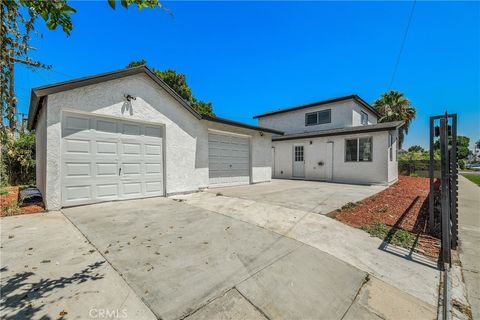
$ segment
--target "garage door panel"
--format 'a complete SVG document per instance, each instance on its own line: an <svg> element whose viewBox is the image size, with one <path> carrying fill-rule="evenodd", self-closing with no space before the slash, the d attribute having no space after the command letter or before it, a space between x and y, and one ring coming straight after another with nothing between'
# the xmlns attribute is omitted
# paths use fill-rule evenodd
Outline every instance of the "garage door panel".
<svg viewBox="0 0 480 320"><path fill-rule="evenodd" d="M92 198L91 191L91 186L89 185L79 185L77 186L67 186L64 188L65 194L65 199L67 202L70 201L82 201L89 200Z"/></svg>
<svg viewBox="0 0 480 320"><path fill-rule="evenodd" d="M89 154L90 152L90 141L88 140L68 139L65 139L64 142L65 147L65 151L68 153L80 153Z"/></svg>
<svg viewBox="0 0 480 320"><path fill-rule="evenodd" d="M210 185L244 184L250 182L250 142L249 138L217 134L210 133L209 136L209 171Z"/></svg>
<svg viewBox="0 0 480 320"><path fill-rule="evenodd" d="M98 116L89 116L64 114L62 122L62 202L65 206L91 203L110 200L139 198L147 196L163 195L164 191L163 172L163 152L162 148L163 140L161 127L105 118Z"/></svg>
<svg viewBox="0 0 480 320"><path fill-rule="evenodd" d="M65 163L65 173L67 177L91 177L91 164L89 163L67 163L69 162Z"/></svg>
<svg viewBox="0 0 480 320"><path fill-rule="evenodd" d="M122 165L123 173L122 171L123 176L126 176L139 175L142 173L141 170L142 166L141 163L123 163Z"/></svg>
<svg viewBox="0 0 480 320"><path fill-rule="evenodd" d="M74 131L78 131L89 130L90 128L90 118L86 117L78 116L67 116L66 119L64 128L66 129L64 130Z"/></svg>
<svg viewBox="0 0 480 320"><path fill-rule="evenodd" d="M150 194L153 193L158 193L162 192L163 188L163 181L151 181L146 183L145 182L146 192Z"/></svg>
<svg viewBox="0 0 480 320"><path fill-rule="evenodd" d="M140 155L141 153L141 144L139 143L123 143L123 153L127 155Z"/></svg>
<svg viewBox="0 0 480 320"><path fill-rule="evenodd" d="M157 127L153 127L147 126L145 128L145 136L147 136L157 138L161 138L162 136L162 132L161 128Z"/></svg>
<svg viewBox="0 0 480 320"><path fill-rule="evenodd" d="M115 141L95 141L94 143L96 147L96 153L99 155L117 155L118 153L118 149L117 142Z"/></svg>
<svg viewBox="0 0 480 320"><path fill-rule="evenodd" d="M161 145L146 144L144 145L145 155L160 156L161 156L162 152L162 150Z"/></svg>
<svg viewBox="0 0 480 320"><path fill-rule="evenodd" d="M111 184L101 184L97 185L97 197L102 199L109 198L115 198L118 196L119 192L119 186L116 182Z"/></svg>
<svg viewBox="0 0 480 320"><path fill-rule="evenodd" d="M117 162L107 162L103 163L96 163L96 176L99 177L117 177L119 173L119 166Z"/></svg>
<svg viewBox="0 0 480 320"><path fill-rule="evenodd" d="M133 135L137 136L141 134L142 133L141 126L142 125L124 123L122 125L122 134L127 135Z"/></svg>
<svg viewBox="0 0 480 320"><path fill-rule="evenodd" d="M123 183L123 194L129 196L137 196L142 194L142 183L140 182L130 182L126 183Z"/></svg>
<svg viewBox="0 0 480 320"><path fill-rule="evenodd" d="M118 133L117 122L115 121L103 120L97 119L95 129L100 132L103 133L103 132L108 133L116 134Z"/></svg>

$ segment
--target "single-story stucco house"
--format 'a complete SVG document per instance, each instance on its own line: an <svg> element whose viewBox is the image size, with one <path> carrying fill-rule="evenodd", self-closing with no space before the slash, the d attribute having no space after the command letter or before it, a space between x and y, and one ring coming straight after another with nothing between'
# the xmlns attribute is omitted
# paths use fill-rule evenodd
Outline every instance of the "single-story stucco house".
<svg viewBox="0 0 480 320"><path fill-rule="evenodd" d="M272 134L284 134L278 130L263 128L215 117L202 116L152 72L147 67L141 66L40 87L32 89L28 127L36 132L37 186L43 196L46 208L51 210L69 206L116 200L168 195L193 191L208 187L271 181L271 148Z"/></svg>
<svg viewBox="0 0 480 320"><path fill-rule="evenodd" d="M144 65L140 66L49 85L32 89L28 122L28 128L36 131L36 168L37 186L42 194L47 209L52 210L63 207L108 201L170 195L196 191L202 188L265 182L272 178L305 179L370 184L376 183L387 184L397 180L397 157L396 153L399 122L377 124L378 113L358 96L342 97L267 113L254 117L259 119L259 127L216 117L201 115Z"/></svg>
<svg viewBox="0 0 480 320"><path fill-rule="evenodd" d="M285 135L274 135L272 139L273 177L278 178L318 180L347 183L370 184L390 184L396 181L398 177L397 148L398 128L404 123L400 121L383 123L376 123L379 115L375 109L357 95L350 95L268 112L255 116L260 126L282 131Z"/></svg>

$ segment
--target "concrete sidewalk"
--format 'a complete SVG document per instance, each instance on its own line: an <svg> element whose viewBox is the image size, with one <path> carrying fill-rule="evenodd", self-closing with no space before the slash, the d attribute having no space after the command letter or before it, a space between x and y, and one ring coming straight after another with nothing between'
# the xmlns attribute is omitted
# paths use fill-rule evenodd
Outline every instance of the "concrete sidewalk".
<svg viewBox="0 0 480 320"><path fill-rule="evenodd" d="M459 175L459 201L458 206L459 210L458 214L459 218L459 231L460 257L464 279L467 290L467 296L472 308L473 319L480 319L480 227L480 187L463 177Z"/></svg>

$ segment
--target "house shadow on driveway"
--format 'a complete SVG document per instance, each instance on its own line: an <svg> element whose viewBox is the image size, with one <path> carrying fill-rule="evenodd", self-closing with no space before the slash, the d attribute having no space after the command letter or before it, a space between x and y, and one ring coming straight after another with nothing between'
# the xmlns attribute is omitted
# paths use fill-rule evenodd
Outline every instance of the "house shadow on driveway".
<svg viewBox="0 0 480 320"><path fill-rule="evenodd" d="M416 252L416 248L420 245L420 238L433 238L427 234L428 222L427 218L429 202L428 197L424 199L423 203L421 205L420 211L411 230L411 234L415 235L415 238L409 248L400 247L400 246L391 245L392 241L399 230L402 230L402 225L411 211L420 199L417 195L412 202L400 216L388 232L384 240L379 247L380 250L390 253L416 263L438 270L440 267L440 256L437 256L436 261L428 258L423 255Z"/></svg>
<svg viewBox="0 0 480 320"><path fill-rule="evenodd" d="M35 273L30 271L21 272L9 277L2 278L0 286L0 290L2 293L0 307L0 312L2 320L16 320L38 318L38 313L42 311L45 306L44 298L49 295L54 291L73 285L89 281L94 281L103 279L104 275L97 271L106 261L98 261L87 266L86 268L67 277L61 277L54 279L41 279L37 281L33 280ZM76 298L82 295L88 295L91 291L79 291L74 294ZM43 315L39 319L51 319L50 316ZM60 310L59 319L63 319L63 315ZM4 272L8 269L4 267L1 271ZM56 301L63 299L63 296Z"/></svg>

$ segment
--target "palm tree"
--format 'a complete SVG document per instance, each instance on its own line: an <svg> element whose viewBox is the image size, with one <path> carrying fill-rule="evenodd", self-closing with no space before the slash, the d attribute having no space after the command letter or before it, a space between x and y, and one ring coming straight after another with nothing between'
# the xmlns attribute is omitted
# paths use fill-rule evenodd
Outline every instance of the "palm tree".
<svg viewBox="0 0 480 320"><path fill-rule="evenodd" d="M410 101L405 97L403 93L396 91L392 90L382 94L379 99L374 102L373 107L379 112L381 116L378 120L378 122L404 121L404 125L399 129L399 148L401 148L404 140L404 136L408 133L409 126L416 115L416 108L412 106Z"/></svg>

